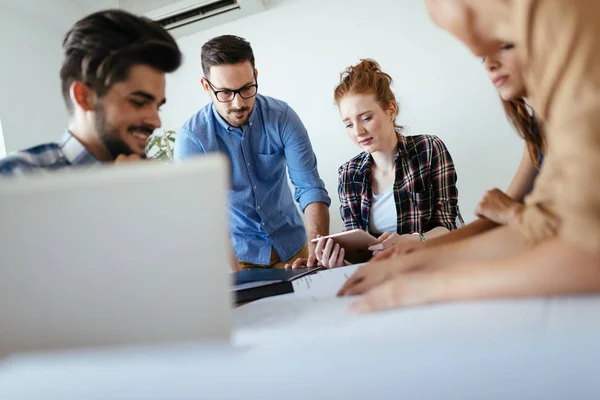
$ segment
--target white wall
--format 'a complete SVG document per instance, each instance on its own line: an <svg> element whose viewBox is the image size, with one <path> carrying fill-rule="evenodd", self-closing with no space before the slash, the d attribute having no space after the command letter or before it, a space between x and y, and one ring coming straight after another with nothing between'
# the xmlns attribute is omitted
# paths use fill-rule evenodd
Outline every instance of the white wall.
<svg viewBox="0 0 600 400"><path fill-rule="evenodd" d="M67 126L67 114L61 95L59 73L61 62L61 43L66 30L42 21L19 10L0 4L0 52L1 56L0 67L0 112L7 152L9 152L41 143L58 140Z"/></svg>
<svg viewBox="0 0 600 400"><path fill-rule="evenodd" d="M347 137L332 98L341 70L365 57L375 58L395 80L394 88L401 107L399 122L409 127L411 133L432 133L443 139L454 158L459 178L460 205L465 221L474 220L473 210L484 191L492 187L507 188L518 165L524 145L506 122L497 94L489 81L479 60L475 58L458 42L430 22L421 0L372 0L368 1L330 0L288 0L272 3L266 12L183 38L179 42L185 54L184 66L167 80L168 103L162 114L164 128L178 129L189 116L209 101L201 89L200 47L207 40L220 34L237 34L251 41L256 56L261 93L287 101L298 113L308 129L319 163L319 169L332 198L332 231L342 230L337 195L337 167L359 152Z"/></svg>
<svg viewBox="0 0 600 400"><path fill-rule="evenodd" d="M3 158L6 154L6 150L4 138L3 133L2 125L2 121L0 118L0 158Z"/></svg>

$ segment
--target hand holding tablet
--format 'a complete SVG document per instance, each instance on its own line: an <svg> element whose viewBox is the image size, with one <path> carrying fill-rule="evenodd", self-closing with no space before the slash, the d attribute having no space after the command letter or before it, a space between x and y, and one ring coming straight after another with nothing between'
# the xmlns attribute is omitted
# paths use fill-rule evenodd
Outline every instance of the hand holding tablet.
<svg viewBox="0 0 600 400"><path fill-rule="evenodd" d="M368 251L369 246L379 243L378 239L362 229L356 229L347 231L314 239L311 242L317 242L322 239L326 240L330 238L333 240L347 251Z"/></svg>
<svg viewBox="0 0 600 400"><path fill-rule="evenodd" d="M359 229L357 229L314 239L311 242L318 242L315 251L315 255L322 266L329 268L334 268L350 264L344 258L347 253L361 253L369 252L368 248L373 245L379 243L378 239L371 235L367 232Z"/></svg>

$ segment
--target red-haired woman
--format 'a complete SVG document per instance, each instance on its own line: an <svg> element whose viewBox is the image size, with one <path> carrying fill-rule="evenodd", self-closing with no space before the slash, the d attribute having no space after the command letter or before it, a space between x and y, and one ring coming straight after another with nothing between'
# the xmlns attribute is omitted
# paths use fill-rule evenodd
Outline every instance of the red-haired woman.
<svg viewBox="0 0 600 400"><path fill-rule="evenodd" d="M458 205L457 176L452 159L445 145L438 137L429 135L402 136L403 129L395 123L398 112L398 106L391 88L392 78L381 70L374 60L363 60L358 64L348 68L341 74L341 81L335 90L334 96L349 137L363 151L339 168L338 192L341 204L340 208L345 230L358 229L366 230L379 237L379 243L368 249L376 253L401 242L428 240L457 228L462 222ZM317 259L326 267L343 266L345 257L353 258L332 239L320 241L315 249Z"/></svg>

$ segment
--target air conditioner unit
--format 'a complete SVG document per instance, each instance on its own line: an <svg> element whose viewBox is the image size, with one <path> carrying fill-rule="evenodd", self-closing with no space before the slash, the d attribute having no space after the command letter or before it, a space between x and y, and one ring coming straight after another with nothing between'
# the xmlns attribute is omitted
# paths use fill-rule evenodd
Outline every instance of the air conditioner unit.
<svg viewBox="0 0 600 400"><path fill-rule="evenodd" d="M264 0L184 0L175 2L169 1L132 2L133 11L144 15L160 23L176 37L184 36L205 29L265 10ZM154 6L155 8L148 10L143 7ZM128 0L120 2L125 6Z"/></svg>

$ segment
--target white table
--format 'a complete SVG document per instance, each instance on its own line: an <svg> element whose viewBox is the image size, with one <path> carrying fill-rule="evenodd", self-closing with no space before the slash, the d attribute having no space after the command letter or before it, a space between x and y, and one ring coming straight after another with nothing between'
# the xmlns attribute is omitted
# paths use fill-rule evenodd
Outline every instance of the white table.
<svg viewBox="0 0 600 400"><path fill-rule="evenodd" d="M350 316L345 311L351 299L338 299L327 293L318 295L293 294L262 300L234 310L236 325L233 336L233 346L222 343L137 348L14 357L0 364L0 400L40 399L146 399L307 399L382 399L393 398L416 399L600 399L600 386L597 376L600 369L600 297L503 301L441 305L401 310L365 316Z"/></svg>

